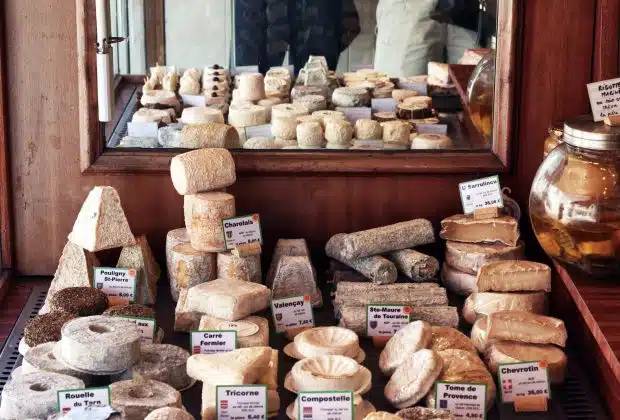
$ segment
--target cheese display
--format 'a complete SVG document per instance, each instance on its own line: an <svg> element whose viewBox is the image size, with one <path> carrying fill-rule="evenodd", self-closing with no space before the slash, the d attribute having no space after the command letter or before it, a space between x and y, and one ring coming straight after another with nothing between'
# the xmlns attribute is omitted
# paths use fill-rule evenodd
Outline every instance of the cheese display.
<svg viewBox="0 0 620 420"><path fill-rule="evenodd" d="M132 122L152 122L157 123L170 124L175 116L175 112L172 108L164 110L160 109L153 109L144 107L138 110L132 117Z"/></svg>
<svg viewBox="0 0 620 420"><path fill-rule="evenodd" d="M357 335L353 332L345 328L329 326L330 327L317 327L306 330L296 335L293 342L288 344L284 349L285 354L296 359L328 355L340 355L349 357L355 359L360 364L365 358L365 353L359 345L359 340Z"/></svg>
<svg viewBox="0 0 620 420"><path fill-rule="evenodd" d="M206 192L220 189L232 185L236 179L234 162L232 156L228 150L219 148L221 149L202 149L189 152L175 156L171 161L170 171L173 185L178 193L182 195L193 194L200 192Z"/></svg>
<svg viewBox="0 0 620 420"><path fill-rule="evenodd" d="M389 121L381 123L384 143L389 144L400 145L404 145L408 146L410 137L411 127L408 123L403 121L398 120L396 121Z"/></svg>
<svg viewBox="0 0 620 420"><path fill-rule="evenodd" d="M188 289L180 289L177 303L175 309L174 331L181 332L188 332L198 329L202 314L199 312L188 309L187 300Z"/></svg>
<svg viewBox="0 0 620 420"><path fill-rule="evenodd" d="M370 105L370 96L367 90L363 88L342 87L334 90L331 99L332 104L339 107L362 107Z"/></svg>
<svg viewBox="0 0 620 420"><path fill-rule="evenodd" d="M136 302L147 304L154 304L156 299L157 286L161 273L160 268L151 250L145 235L136 237L136 245L125 246L122 250L117 263L117 267L122 268L132 268L137 270L136 288L143 293L137 296Z"/></svg>
<svg viewBox="0 0 620 420"><path fill-rule="evenodd" d="M191 382L186 372L186 366L187 360L190 356L188 351L180 347L168 344L141 344L140 357L136 364L132 367L133 381L144 382L151 380L155 380L169 385L178 390L185 389Z"/></svg>
<svg viewBox="0 0 620 420"><path fill-rule="evenodd" d="M413 249L405 249L391 252L386 255L388 259L394 263L399 273L404 275L413 281L418 282L424 282L436 279L439 271L439 263L437 259L431 256L422 253Z"/></svg>
<svg viewBox="0 0 620 420"><path fill-rule="evenodd" d="M298 124L296 128L296 136L299 147L304 148L318 148L322 147L325 141L321 124L318 122L304 122Z"/></svg>
<svg viewBox="0 0 620 420"><path fill-rule="evenodd" d="M159 408L166 407L182 408L181 394L171 386L164 383L152 380L148 380L143 382L136 382L128 380L124 381L115 382L110 385L110 403L111 407L121 414L123 419L132 420L142 420L152 411Z"/></svg>
<svg viewBox="0 0 620 420"><path fill-rule="evenodd" d="M554 344L564 348L567 338L567 332L563 321L556 318L525 312L510 311L494 312L487 316L486 337L490 340L507 340L538 344Z"/></svg>
<svg viewBox="0 0 620 420"><path fill-rule="evenodd" d="M520 260L524 258L524 245L521 240L514 246L510 246L499 243L471 243L447 241L446 246L445 260L447 265L461 272L476 275L481 267L491 262L503 260Z"/></svg>
<svg viewBox="0 0 620 420"><path fill-rule="evenodd" d="M476 349L470 339L464 334L455 328L438 326L434 325L431 328L432 335L428 348L437 352L449 349L453 349L469 351L476 354Z"/></svg>
<svg viewBox="0 0 620 420"><path fill-rule="evenodd" d="M109 307L109 300L107 295L98 289L90 287L71 287L60 290L50 300L49 304L51 313L60 312L68 313L80 316L100 315Z"/></svg>
<svg viewBox="0 0 620 420"><path fill-rule="evenodd" d="M170 261L168 274L170 283L170 289L173 300L177 302L181 289L190 288L201 283L215 279L217 274L216 269L216 254L204 251L200 251L195 249L188 243L176 245L170 252Z"/></svg>
<svg viewBox="0 0 620 420"><path fill-rule="evenodd" d="M187 148L218 148L231 149L239 147L240 143L239 135L237 131L234 127L215 121L206 121L204 122L185 125L180 132L183 142L181 146Z"/></svg>
<svg viewBox="0 0 620 420"><path fill-rule="evenodd" d="M237 80L240 97L242 99L250 101L257 101L266 97L265 93L264 78L262 74L258 73L243 73L238 75Z"/></svg>
<svg viewBox="0 0 620 420"><path fill-rule="evenodd" d="M205 315L200 318L200 322L197 329L202 330L224 330L237 332L237 344L238 348L268 346L269 340L269 324L266 318L258 316L251 316L235 321L230 321Z"/></svg>
<svg viewBox="0 0 620 420"><path fill-rule="evenodd" d="M472 343L476 348L479 353L484 353L488 345L496 340L489 340L487 336L487 317L480 317L473 325L470 334L470 336Z"/></svg>
<svg viewBox="0 0 620 420"><path fill-rule="evenodd" d="M297 138L297 122L295 116L282 117L278 117L272 116L271 125L271 134L281 139L288 140L293 140Z"/></svg>
<svg viewBox="0 0 620 420"><path fill-rule="evenodd" d="M436 353L431 350L422 349L415 352L405 359L403 363L397 367L385 387L384 392L386 397L391 404L400 409L413 406L429 392L433 393L432 387L435 381L441 375L443 365L442 358Z"/></svg>
<svg viewBox="0 0 620 420"><path fill-rule="evenodd" d="M270 117L269 111L266 107L244 102L239 102L230 104L228 119L228 123L235 127L240 128L258 125L267 124ZM271 108L271 115L273 119L273 111L275 107Z"/></svg>
<svg viewBox="0 0 620 420"><path fill-rule="evenodd" d="M136 241L131 231L120 202L120 197L114 188L97 186L91 190L81 208L69 237L69 241L88 251L92 252L129 245L134 245Z"/></svg>
<svg viewBox="0 0 620 420"><path fill-rule="evenodd" d="M507 260L488 263L480 268L477 278L477 288L479 292L490 291L502 292L521 291L542 291L547 292L551 291L551 269L547 265L530 261L521 261Z"/></svg>
<svg viewBox="0 0 620 420"><path fill-rule="evenodd" d="M316 111L325 110L327 107L327 102L325 98L321 95L303 95L305 96L298 97L293 99L293 104L298 104L306 107L309 113L312 113Z"/></svg>
<svg viewBox="0 0 620 420"><path fill-rule="evenodd" d="M431 326L423 321L414 321L397 331L389 340L380 355L379 360L379 366L384 375L389 376L413 354L419 350L428 348L431 340L432 334Z"/></svg>
<svg viewBox="0 0 620 420"><path fill-rule="evenodd" d="M231 252L235 256L243 258L244 257L260 255L262 252L262 248L259 242L251 242L235 246Z"/></svg>
<svg viewBox="0 0 620 420"><path fill-rule="evenodd" d="M234 217L236 212L234 195L221 192L206 192L204 193L189 194L184 196L184 217L192 248L200 251L215 252L226 251L224 234L222 227L222 223L223 219Z"/></svg>
<svg viewBox="0 0 620 420"><path fill-rule="evenodd" d="M188 107L183 110L179 121L183 123L188 124L219 123L224 123L224 117L221 111L212 108L204 107Z"/></svg>
<svg viewBox="0 0 620 420"><path fill-rule="evenodd" d="M441 228L440 237L445 240L452 241L475 243L482 242L500 242L506 245L512 246L516 246L519 238L519 231L517 222L513 217L507 216L502 216L497 218L477 220L471 215L453 215L441 221Z"/></svg>
<svg viewBox="0 0 620 420"><path fill-rule="evenodd" d="M331 118L324 121L325 130L324 135L328 145L333 145L350 146L353 136L354 130L352 125L347 120L335 119Z"/></svg>
<svg viewBox="0 0 620 420"><path fill-rule="evenodd" d="M361 365L355 360L349 357L340 355L324 355L322 356L310 357L302 359L295 364L285 379L285 388L295 393L313 391L333 390L336 391L350 391L356 394L362 394L367 392L371 386L372 374L367 368Z"/></svg>
<svg viewBox="0 0 620 420"><path fill-rule="evenodd" d="M273 281L271 286L273 299L301 295L311 295L312 307L318 307L322 306L322 296L316 284L316 272L310 260L307 256L281 256L276 267Z"/></svg>
<svg viewBox="0 0 620 420"><path fill-rule="evenodd" d="M435 306L410 306L410 311L409 313L411 318L421 320L433 325L436 325L456 328L459 324L459 316L457 307L441 305ZM352 306L344 305L337 308L337 315L339 315L339 326L349 329L362 336L366 335L367 323L367 310L365 306ZM393 300L401 301L399 298L389 300L391 305Z"/></svg>
<svg viewBox="0 0 620 420"><path fill-rule="evenodd" d="M310 253L305 239L278 239L278 240L274 249L272 258L266 278L266 285L271 288L278 264L281 257L286 256L305 256L310 257Z"/></svg>
<svg viewBox="0 0 620 420"><path fill-rule="evenodd" d="M546 294L542 292L522 293L507 293L477 292L470 295L465 301L462 312L464 320L471 324L475 322L477 318L501 311L520 311L543 315L547 313L547 298Z"/></svg>
<svg viewBox="0 0 620 420"><path fill-rule="evenodd" d="M308 108L302 104L280 104L272 107L271 113L272 119L283 118L292 118L294 119L300 116L307 115L309 114Z"/></svg>
<svg viewBox="0 0 620 420"><path fill-rule="evenodd" d="M243 257L239 257L230 252L221 252L217 254L217 278L224 279L233 279L258 283L262 283L261 266L261 260L260 255L251 255Z"/></svg>
<svg viewBox="0 0 620 420"><path fill-rule="evenodd" d="M174 407L162 407L150 412L145 418L145 420L194 420L193 416L183 409Z"/></svg>

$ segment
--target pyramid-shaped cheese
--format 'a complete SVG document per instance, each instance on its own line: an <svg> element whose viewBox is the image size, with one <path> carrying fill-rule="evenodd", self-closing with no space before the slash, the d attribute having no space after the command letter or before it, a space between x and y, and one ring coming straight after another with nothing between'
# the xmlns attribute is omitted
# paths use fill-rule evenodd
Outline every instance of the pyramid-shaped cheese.
<svg viewBox="0 0 620 420"><path fill-rule="evenodd" d="M136 245L131 245L123 247L117 265L118 268L133 268L138 270L138 274L137 281L138 285L137 289L142 291L141 296L137 296L137 303L147 304L150 305L155 303L157 288L157 283L161 274L160 268L153 255L145 235L142 235L136 238Z"/></svg>
<svg viewBox="0 0 620 420"><path fill-rule="evenodd" d="M279 239L276 244L266 279L266 286L271 287L279 261L282 256L304 256L311 257L305 239Z"/></svg>
<svg viewBox="0 0 620 420"><path fill-rule="evenodd" d="M119 195L113 187L105 186L97 186L92 189L81 208L69 237L70 241L89 251L93 252L135 244L136 242L121 206Z"/></svg>
<svg viewBox="0 0 620 420"><path fill-rule="evenodd" d="M194 379L208 383L212 385L232 385L253 384L265 374L268 370L272 356L271 347L251 347L238 349L230 352L212 354L208 355L202 354L192 355L187 361L187 374Z"/></svg>
<svg viewBox="0 0 620 420"><path fill-rule="evenodd" d="M94 254L71 242L67 242L62 252L56 272L52 281L46 299L47 303L56 292L69 287L92 287L93 283L94 267L98 266L99 262Z"/></svg>
<svg viewBox="0 0 620 420"><path fill-rule="evenodd" d="M187 308L187 297L188 289L182 289L179 291L179 295L175 310L174 332L188 332L199 329L202 314L198 312L190 311Z"/></svg>
<svg viewBox="0 0 620 420"><path fill-rule="evenodd" d="M217 279L212 281L200 284L193 287L188 290L186 307L187 312L196 312L231 321L236 321L256 312L266 309L269 305L271 296L270 290L263 285L255 283L230 279Z"/></svg>
<svg viewBox="0 0 620 420"><path fill-rule="evenodd" d="M318 307L322 306L322 296L316 285L316 272L310 260L307 256L282 256L279 260L275 273L272 285L272 298L282 298L291 296L306 295L310 295L313 307Z"/></svg>

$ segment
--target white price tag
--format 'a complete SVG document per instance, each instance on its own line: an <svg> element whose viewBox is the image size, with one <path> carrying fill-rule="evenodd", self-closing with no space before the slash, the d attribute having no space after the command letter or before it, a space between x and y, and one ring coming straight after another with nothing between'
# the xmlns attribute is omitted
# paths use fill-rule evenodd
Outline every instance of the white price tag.
<svg viewBox="0 0 620 420"><path fill-rule="evenodd" d="M222 224L226 245L226 249L231 249L238 245L241 245L253 242L259 242L262 246L262 235L259 214L253 214L249 215L225 219L222 220Z"/></svg>
<svg viewBox="0 0 620 420"><path fill-rule="evenodd" d="M217 420L267 420L267 387L264 385L244 385L242 386L216 386Z"/></svg>
<svg viewBox="0 0 620 420"><path fill-rule="evenodd" d="M449 410L455 419L486 419L486 385L478 384L437 382L435 386L436 398L435 408Z"/></svg>
<svg viewBox="0 0 620 420"><path fill-rule="evenodd" d="M384 304L385 305L366 305L367 320L366 327L367 337L391 337L399 330L410 323L410 314L411 310L409 306Z"/></svg>
<svg viewBox="0 0 620 420"><path fill-rule="evenodd" d="M498 175L458 184L464 214L468 214L472 213L476 210L491 207L503 207L503 203L501 187Z"/></svg>
<svg viewBox="0 0 620 420"><path fill-rule="evenodd" d="M337 107L336 110L344 113L346 118L350 123L354 125L358 119L372 119L372 111L370 107Z"/></svg>
<svg viewBox="0 0 620 420"><path fill-rule="evenodd" d="M301 392L298 397L297 404L297 419L304 420L353 420L354 410L354 398L352 392L340 391L326 391L324 392Z"/></svg>
<svg viewBox="0 0 620 420"><path fill-rule="evenodd" d="M202 107L206 106L206 99L204 95L193 95L181 94L181 97L184 105L186 105L194 107Z"/></svg>
<svg viewBox="0 0 620 420"><path fill-rule="evenodd" d="M620 78L587 84L587 89L590 101L594 121L602 121L607 116L620 114Z"/></svg>
<svg viewBox="0 0 620 420"><path fill-rule="evenodd" d="M250 139L254 137L272 137L271 124L264 124L266 125L250 126L245 128L246 136L247 139Z"/></svg>
<svg viewBox="0 0 620 420"><path fill-rule="evenodd" d="M235 350L237 347L237 331L229 330L220 330L208 331L191 331L191 344L192 354L211 354L229 352Z"/></svg>
<svg viewBox="0 0 620 420"><path fill-rule="evenodd" d="M141 343L146 344L153 344L156 333L156 320L153 318L148 318L125 316L118 315L115 317L123 318L133 322L136 324L140 332L141 337L140 338Z"/></svg>
<svg viewBox="0 0 620 420"><path fill-rule="evenodd" d="M536 361L531 362L500 364L498 368L498 381L500 386L501 398L502 402L507 403L513 402L515 397L532 396L545 396L551 399L551 390L549 384L549 378L547 365L546 361Z"/></svg>
<svg viewBox="0 0 620 420"><path fill-rule="evenodd" d="M235 67L235 75L241 74L244 73L258 73L259 69L258 65L254 65L252 66L239 66Z"/></svg>
<svg viewBox="0 0 620 420"><path fill-rule="evenodd" d="M421 134L434 134L447 135L448 131L448 124L429 124L421 123L419 124L415 124L417 132Z"/></svg>
<svg viewBox="0 0 620 420"><path fill-rule="evenodd" d="M371 104L371 108L373 113L378 112L395 112L398 102L395 98L377 98L376 99L372 99Z"/></svg>
<svg viewBox="0 0 620 420"><path fill-rule="evenodd" d="M94 274L94 281L96 288L104 292L108 297L112 306L116 305L125 304L131 302L135 302L136 298L136 284L137 270L132 268L116 268L96 267Z"/></svg>
<svg viewBox="0 0 620 420"><path fill-rule="evenodd" d="M155 122L127 122L127 132L129 136L136 137L141 137L158 138L158 133L159 125Z"/></svg>
<svg viewBox="0 0 620 420"><path fill-rule="evenodd" d="M306 295L277 299L273 299L271 303L271 308L275 326L278 333L297 328L310 327L314 327L314 318L311 300L311 296Z"/></svg>
<svg viewBox="0 0 620 420"><path fill-rule="evenodd" d="M108 387L99 387L97 388L88 388L57 391L57 411L64 414L72 410L72 409L96 406L100 407L110 405L110 392Z"/></svg>

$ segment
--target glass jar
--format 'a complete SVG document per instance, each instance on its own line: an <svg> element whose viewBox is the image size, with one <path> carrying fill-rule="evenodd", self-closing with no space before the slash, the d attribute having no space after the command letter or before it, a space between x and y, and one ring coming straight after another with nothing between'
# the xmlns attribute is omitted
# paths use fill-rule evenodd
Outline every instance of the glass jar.
<svg viewBox="0 0 620 420"><path fill-rule="evenodd" d="M494 97L495 75L495 52L493 51L483 57L474 70L468 84L468 99L471 119L474 125L483 137L486 143L490 145L492 136L493 124L493 109Z"/></svg>
<svg viewBox="0 0 620 420"><path fill-rule="evenodd" d="M555 122L549 126L548 131L548 136L545 140L544 145L543 157L546 158L549 153L556 147L563 142L563 122Z"/></svg>
<svg viewBox="0 0 620 420"><path fill-rule="evenodd" d="M620 190L619 186L620 162L620 127L612 127L593 122L591 115L567 120L564 126L564 141L551 151L541 165L534 179L530 195L529 207L532 226L539 242L549 256L559 261L577 266L594 276L608 276L620 273Z"/></svg>

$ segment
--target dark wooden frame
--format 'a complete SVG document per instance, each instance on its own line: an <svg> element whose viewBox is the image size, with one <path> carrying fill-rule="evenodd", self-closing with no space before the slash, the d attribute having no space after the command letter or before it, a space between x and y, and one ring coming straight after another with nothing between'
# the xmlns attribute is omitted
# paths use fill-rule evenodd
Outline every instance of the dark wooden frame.
<svg viewBox="0 0 620 420"><path fill-rule="evenodd" d="M360 173L458 173L487 172L494 173L507 172L511 169L513 140L515 136L517 77L519 73L516 65L520 42L521 16L523 9L523 0L499 0L497 75L495 92L496 102L494 109L494 141L491 149L486 151L406 152L357 152L233 151L238 172L293 173ZM80 143L80 161L82 173L162 173L168 171L170 159L179 151L112 150L105 149L97 116L96 67L94 43L95 39L95 0L76 0L78 36L79 105L81 134Z"/></svg>
<svg viewBox="0 0 620 420"><path fill-rule="evenodd" d="M593 70L593 81L598 81L620 77L620 42L618 36L620 32L620 2L617 0L598 0L596 8L595 43Z"/></svg>

